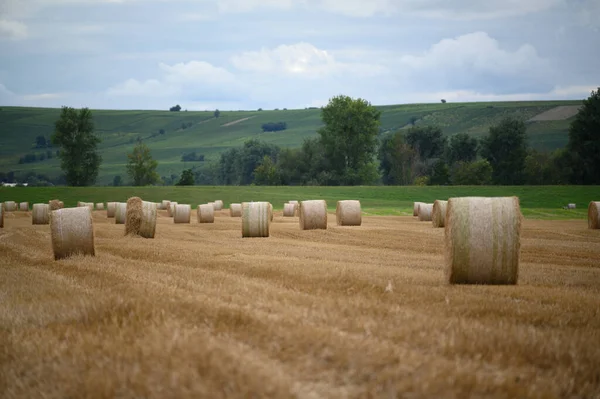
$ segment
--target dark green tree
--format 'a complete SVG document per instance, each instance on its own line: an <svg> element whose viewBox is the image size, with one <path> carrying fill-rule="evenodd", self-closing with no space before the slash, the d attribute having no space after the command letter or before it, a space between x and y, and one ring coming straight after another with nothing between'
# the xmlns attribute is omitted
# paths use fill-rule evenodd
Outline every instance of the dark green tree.
<svg viewBox="0 0 600 399"><path fill-rule="evenodd" d="M96 181L102 159L97 150L97 145L101 141L94 133L94 127L92 113L88 108L83 108L78 111L73 108L64 106L62 107L59 119L55 123L55 130L51 138L52 144L59 146L61 151L57 153L61 160L61 167L65 175L67 185L72 186L84 186L93 185Z"/></svg>
<svg viewBox="0 0 600 399"><path fill-rule="evenodd" d="M221 113L217 108L214 112L214 116L215 118L219 118Z"/></svg>
<svg viewBox="0 0 600 399"><path fill-rule="evenodd" d="M477 158L478 142L476 138L472 137L466 133L459 133L450 137L446 153L446 159L449 165L452 165L456 162L462 161L463 162L472 162Z"/></svg>
<svg viewBox="0 0 600 399"><path fill-rule="evenodd" d="M122 177L119 175L115 175L113 179L113 186L117 187L122 185Z"/></svg>
<svg viewBox="0 0 600 399"><path fill-rule="evenodd" d="M489 128L489 135L483 138L481 145L481 153L484 158L488 160L493 169L492 177L494 184L505 185L519 185L524 183L524 177L525 161L527 154L527 145L526 126L524 121L508 117L504 119L497 125Z"/></svg>
<svg viewBox="0 0 600 399"><path fill-rule="evenodd" d="M321 115L324 126L318 130L323 147L331 168L331 172L335 174L340 184L345 185L367 184L372 182L363 180L370 175L369 170L373 165L373 158L376 152L377 136L379 131L381 112L364 99L353 99L348 96L340 95L331 98L327 106L322 108Z"/></svg>
<svg viewBox="0 0 600 399"><path fill-rule="evenodd" d="M421 160L426 161L430 159L436 159L442 157L444 153L447 139L443 134L441 128L434 126L415 126L410 128L409 128L405 135L405 141L418 152Z"/></svg>
<svg viewBox="0 0 600 399"><path fill-rule="evenodd" d="M193 172L191 168L189 169L183 170L181 176L179 180L176 184L178 186L190 186L195 184L195 177Z"/></svg>
<svg viewBox="0 0 600 399"><path fill-rule="evenodd" d="M279 176L277 168L271 157L265 155L262 160L260 164L255 168L254 173L254 183L258 185L277 185L279 182Z"/></svg>
<svg viewBox="0 0 600 399"><path fill-rule="evenodd" d="M379 147L378 156L380 163L380 170L382 174L382 180L385 185L411 185L415 177L413 173L414 167L418 160L418 155L415 149L405 142L404 134L401 130L393 134L384 136Z"/></svg>
<svg viewBox="0 0 600 399"><path fill-rule="evenodd" d="M493 172L491 164L486 160L484 159L479 161L469 162L458 161L452 168L450 179L452 185L488 185L492 183L492 174Z"/></svg>
<svg viewBox="0 0 600 399"><path fill-rule="evenodd" d="M157 183L160 178L156 170L158 162L152 158L150 150L142 141L138 139L138 144L136 145L131 153L127 154L128 159L127 172L132 181L134 186L142 186L151 185Z"/></svg>
<svg viewBox="0 0 600 399"><path fill-rule="evenodd" d="M570 126L567 148L572 158L572 174L571 181L575 184L600 184L600 86L597 91L592 91L590 97L583 101L582 105Z"/></svg>

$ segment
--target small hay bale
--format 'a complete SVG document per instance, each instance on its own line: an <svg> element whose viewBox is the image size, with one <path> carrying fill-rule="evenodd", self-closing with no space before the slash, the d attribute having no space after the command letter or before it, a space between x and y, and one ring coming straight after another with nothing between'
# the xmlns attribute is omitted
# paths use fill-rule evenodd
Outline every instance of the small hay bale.
<svg viewBox="0 0 600 399"><path fill-rule="evenodd" d="M299 208L299 225L301 230L323 229L327 229L327 205L325 200L308 200L306 201L301 201Z"/></svg>
<svg viewBox="0 0 600 399"><path fill-rule="evenodd" d="M342 200L337 202L336 211L336 221L338 226L360 226L362 222L362 218L361 207L360 201L356 200Z"/></svg>
<svg viewBox="0 0 600 399"><path fill-rule="evenodd" d="M229 205L230 215L232 217L241 217L242 215L242 207L241 203L232 203Z"/></svg>
<svg viewBox="0 0 600 399"><path fill-rule="evenodd" d="M12 212L16 211L17 207L17 206L16 202L12 201L5 201L4 204L4 210L7 212Z"/></svg>
<svg viewBox="0 0 600 399"><path fill-rule="evenodd" d="M91 210L87 207L78 207L55 210L51 212L50 220L51 240L55 261L76 254L95 256L94 233L94 228Z"/></svg>
<svg viewBox="0 0 600 399"><path fill-rule="evenodd" d="M215 210L217 210L218 211L223 209L223 201L221 200L216 200L215 202L214 200L214 204Z"/></svg>
<svg viewBox="0 0 600 399"><path fill-rule="evenodd" d="M292 200L287 202L290 204L293 204L294 206L294 215L292 216L299 216L299 202L296 200Z"/></svg>
<svg viewBox="0 0 600 399"><path fill-rule="evenodd" d="M119 202L116 203L115 216L115 224L125 224L126 221L127 203Z"/></svg>
<svg viewBox="0 0 600 399"><path fill-rule="evenodd" d="M126 212L125 235L137 235L146 238L154 238L156 229L157 209L157 203L145 201L138 197L130 197L126 204Z"/></svg>
<svg viewBox="0 0 600 399"><path fill-rule="evenodd" d="M3 228L4 226L4 217L5 213L4 208L4 203L0 203L0 228Z"/></svg>
<svg viewBox="0 0 600 399"><path fill-rule="evenodd" d="M433 205L432 203L420 203L418 209L418 217L419 221L432 221L432 217Z"/></svg>
<svg viewBox="0 0 600 399"><path fill-rule="evenodd" d="M463 197L461 198L450 198L447 205L445 233L445 250L446 276L450 284L495 284L512 285L517 284L520 249L520 235L522 218L518 197L497 197L493 198L477 197Z"/></svg>
<svg viewBox="0 0 600 399"><path fill-rule="evenodd" d="M567 205L567 209L576 209L576 204L574 203L570 203Z"/></svg>
<svg viewBox="0 0 600 399"><path fill-rule="evenodd" d="M291 203L285 203L284 205L283 212L283 216L286 217L294 217L295 215L296 205Z"/></svg>
<svg viewBox="0 0 600 399"><path fill-rule="evenodd" d="M19 205L19 211L21 211L25 212L29 211L29 203L27 202L21 202Z"/></svg>
<svg viewBox="0 0 600 399"><path fill-rule="evenodd" d="M170 200L162 200L161 205L162 203L161 210L169 210L170 208Z"/></svg>
<svg viewBox="0 0 600 399"><path fill-rule="evenodd" d="M45 225L49 224L50 220L50 205L42 203L37 203L32 205L32 225Z"/></svg>
<svg viewBox="0 0 600 399"><path fill-rule="evenodd" d="M434 228L441 228L445 226L445 220L447 205L447 201L441 200L437 200L433 202L432 213L432 224Z"/></svg>
<svg viewBox="0 0 600 399"><path fill-rule="evenodd" d="M62 203L62 201L56 199L49 201L50 212L51 211L64 208L64 203Z"/></svg>
<svg viewBox="0 0 600 399"><path fill-rule="evenodd" d="M269 237L270 219L270 202L242 202L242 237Z"/></svg>
<svg viewBox="0 0 600 399"><path fill-rule="evenodd" d="M271 203L269 201L269 221L272 222L274 218L274 216L273 207Z"/></svg>
<svg viewBox="0 0 600 399"><path fill-rule="evenodd" d="M198 223L214 223L214 209L213 205L209 204L202 204L197 207L197 219Z"/></svg>
<svg viewBox="0 0 600 399"><path fill-rule="evenodd" d="M96 205L96 209L99 210L104 210L104 203L97 203Z"/></svg>
<svg viewBox="0 0 600 399"><path fill-rule="evenodd" d="M174 223L188 223L189 225L191 218L191 205L187 204L176 204L174 210L174 216L173 214Z"/></svg>
<svg viewBox="0 0 600 399"><path fill-rule="evenodd" d="M423 204L423 202L414 202L413 209L413 216L418 216L418 213L419 205Z"/></svg>
<svg viewBox="0 0 600 399"><path fill-rule="evenodd" d="M115 217L117 202L108 202L107 205L107 218L113 218Z"/></svg>
<svg viewBox="0 0 600 399"><path fill-rule="evenodd" d="M589 204L588 209L588 228L591 229L600 229L600 202L591 201Z"/></svg>
<svg viewBox="0 0 600 399"><path fill-rule="evenodd" d="M171 202L170 201L169 206L167 210L167 213L169 217L173 217L175 212L175 208L178 203L176 202Z"/></svg>

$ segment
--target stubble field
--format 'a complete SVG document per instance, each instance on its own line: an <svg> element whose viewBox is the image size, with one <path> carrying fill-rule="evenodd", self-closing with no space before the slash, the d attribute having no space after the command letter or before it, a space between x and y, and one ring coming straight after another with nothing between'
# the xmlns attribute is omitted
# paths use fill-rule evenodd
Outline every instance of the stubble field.
<svg viewBox="0 0 600 399"><path fill-rule="evenodd" d="M214 224L197 224L194 211L191 225L174 224L164 211L159 211L156 239L123 237L124 225L117 225L102 211L94 211L96 256L53 261L49 226L32 226L29 212L8 213L0 237L0 396L7 398L137 397L154 398L255 398L461 397L541 398L600 397L600 230L589 230L584 220L524 220L518 286L448 286L444 279L444 231L409 216L366 216L361 227L337 227L334 214L330 214L328 230L300 231L297 218L284 218L276 211L269 238L241 238L241 220L219 211Z"/></svg>

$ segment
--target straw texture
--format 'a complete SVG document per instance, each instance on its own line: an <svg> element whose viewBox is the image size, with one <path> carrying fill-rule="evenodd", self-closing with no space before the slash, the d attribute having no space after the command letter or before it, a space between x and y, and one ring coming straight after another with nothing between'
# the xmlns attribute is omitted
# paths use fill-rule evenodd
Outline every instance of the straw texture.
<svg viewBox="0 0 600 399"><path fill-rule="evenodd" d="M108 202L107 205L107 218L113 218L115 217L117 202Z"/></svg>
<svg viewBox="0 0 600 399"><path fill-rule="evenodd" d="M242 202L242 237L269 237L270 220L269 211L270 213L269 202Z"/></svg>
<svg viewBox="0 0 600 399"><path fill-rule="evenodd" d="M187 204L176 204L174 210L174 216L173 214L174 223L188 223L189 225L191 218L191 205Z"/></svg>
<svg viewBox="0 0 600 399"><path fill-rule="evenodd" d="M12 212L16 211L17 207L17 206L16 202L12 201L5 201L4 204L4 208L6 212Z"/></svg>
<svg viewBox="0 0 600 399"><path fill-rule="evenodd" d="M295 213L296 205L291 203L285 203L284 205L283 212L283 216L286 217L294 217L295 215Z"/></svg>
<svg viewBox="0 0 600 399"><path fill-rule="evenodd" d="M518 197L498 197L494 198L476 197L463 197L461 198L449 198L447 206L445 234L445 250L446 276L450 284L517 284L520 249L521 215Z"/></svg>
<svg viewBox="0 0 600 399"><path fill-rule="evenodd" d="M232 217L241 217L242 215L242 207L241 203L232 203L229 205L230 215Z"/></svg>
<svg viewBox="0 0 600 399"><path fill-rule="evenodd" d="M413 216L418 216L418 211L420 203L421 204L423 204L423 202L414 202L413 209Z"/></svg>
<svg viewBox="0 0 600 399"><path fill-rule="evenodd" d="M25 212L29 211L29 203L27 202L21 202L19 205L19 211L21 211Z"/></svg>
<svg viewBox="0 0 600 399"><path fill-rule="evenodd" d="M299 225L301 230L323 229L327 229L327 205L325 200L309 200L300 202L299 221Z"/></svg>
<svg viewBox="0 0 600 399"><path fill-rule="evenodd" d="M447 205L447 201L440 200L436 200L433 204L432 211L432 224L434 228L440 228L445 226L445 220Z"/></svg>
<svg viewBox="0 0 600 399"><path fill-rule="evenodd" d="M145 201L138 197L130 197L126 204L126 212L125 235L137 235L146 238L154 238L156 229L157 209L157 203Z"/></svg>
<svg viewBox="0 0 600 399"><path fill-rule="evenodd" d="M361 206L360 201L356 200L342 200L337 202L336 211L336 221L338 226L360 226L362 222L362 217Z"/></svg>
<svg viewBox="0 0 600 399"><path fill-rule="evenodd" d="M167 213L169 217L174 217L175 212L175 208L178 203L176 202L171 202L170 201L169 206L167 209Z"/></svg>
<svg viewBox="0 0 600 399"><path fill-rule="evenodd" d="M591 229L600 229L600 202L591 201L588 207L588 228Z"/></svg>
<svg viewBox="0 0 600 399"><path fill-rule="evenodd" d="M64 208L64 203L61 201L57 199L56 199L49 201L50 212L51 211Z"/></svg>
<svg viewBox="0 0 600 399"><path fill-rule="evenodd" d="M127 203L119 202L116 203L115 218L115 224L125 224L126 219Z"/></svg>
<svg viewBox="0 0 600 399"><path fill-rule="evenodd" d="M96 209L99 210L104 210L104 203L97 203L96 205Z"/></svg>
<svg viewBox="0 0 600 399"><path fill-rule="evenodd" d="M294 206L294 215L292 216L299 216L299 202L296 200L292 200L287 202L290 204L293 204Z"/></svg>
<svg viewBox="0 0 600 399"><path fill-rule="evenodd" d="M49 224L50 216L50 205L42 203L37 203L32 205L32 225L45 225Z"/></svg>
<svg viewBox="0 0 600 399"><path fill-rule="evenodd" d="M202 204L197 207L197 217L198 223L214 223L214 208L212 204Z"/></svg>
<svg viewBox="0 0 600 399"><path fill-rule="evenodd" d="M51 240L55 260L63 259L72 255L79 254L95 256L94 235L94 228L91 210L87 207L77 207L56 210L51 212L50 220Z"/></svg>
<svg viewBox="0 0 600 399"><path fill-rule="evenodd" d="M213 202L215 203L214 204L215 210L222 210L223 208L223 201L221 200L217 200Z"/></svg>
<svg viewBox="0 0 600 399"><path fill-rule="evenodd" d="M420 203L418 209L418 217L419 221L432 221L432 217L433 205L432 203L428 204L429 203Z"/></svg>

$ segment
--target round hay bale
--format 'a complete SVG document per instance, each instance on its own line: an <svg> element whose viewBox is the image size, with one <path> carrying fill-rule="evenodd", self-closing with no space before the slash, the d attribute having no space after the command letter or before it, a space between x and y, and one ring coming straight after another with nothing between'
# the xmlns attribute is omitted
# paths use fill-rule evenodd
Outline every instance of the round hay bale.
<svg viewBox="0 0 600 399"><path fill-rule="evenodd" d="M337 202L336 211L336 221L338 226L360 226L362 222L362 218L361 207L360 201L356 200L342 200Z"/></svg>
<svg viewBox="0 0 600 399"><path fill-rule="evenodd" d="M418 209L418 217L419 221L432 221L432 218L433 204L429 203L420 203Z"/></svg>
<svg viewBox="0 0 600 399"><path fill-rule="evenodd" d="M273 207L271 203L269 201L269 221L272 222L274 218L274 216Z"/></svg>
<svg viewBox="0 0 600 399"><path fill-rule="evenodd" d="M441 200L437 200L433 202L432 213L432 224L434 228L440 228L445 226L445 220L447 205L447 201Z"/></svg>
<svg viewBox="0 0 600 399"><path fill-rule="evenodd" d="M19 205L19 211L21 211L25 212L29 211L29 203L27 202L21 202Z"/></svg>
<svg viewBox="0 0 600 399"><path fill-rule="evenodd" d="M107 218L114 218L116 210L117 202L108 202L107 205Z"/></svg>
<svg viewBox="0 0 600 399"><path fill-rule="evenodd" d="M116 203L115 216L115 224L125 224L126 221L127 203L119 202Z"/></svg>
<svg viewBox="0 0 600 399"><path fill-rule="evenodd" d="M168 210L170 207L170 202L172 201L168 200L162 200L162 204L161 209L164 210Z"/></svg>
<svg viewBox="0 0 600 399"><path fill-rule="evenodd" d="M51 209L49 204L37 203L32 205L32 225L45 225L49 224L50 220L50 213Z"/></svg>
<svg viewBox="0 0 600 399"><path fill-rule="evenodd" d="M169 206L167 210L167 213L169 217L173 217L175 212L175 208L178 203L176 202L171 202L170 201Z"/></svg>
<svg viewBox="0 0 600 399"><path fill-rule="evenodd" d="M283 216L286 217L294 217L295 215L296 205L291 203L285 203L283 209Z"/></svg>
<svg viewBox="0 0 600 399"><path fill-rule="evenodd" d="M197 207L197 219L198 223L214 223L214 209L213 205L209 204L202 204Z"/></svg>
<svg viewBox="0 0 600 399"><path fill-rule="evenodd" d="M188 223L189 225L191 218L191 205L187 204L176 204L174 210L174 216L173 214L174 223Z"/></svg>
<svg viewBox="0 0 600 399"><path fill-rule="evenodd" d="M104 203L97 203L96 205L96 209L99 210L104 210Z"/></svg>
<svg viewBox="0 0 600 399"><path fill-rule="evenodd" d="M591 229L600 229L600 202L591 201L589 204L588 209L588 228Z"/></svg>
<svg viewBox="0 0 600 399"><path fill-rule="evenodd" d="M146 238L154 238L156 229L157 209L156 203L145 201L138 197L130 197L126 204L126 212L125 235L137 235Z"/></svg>
<svg viewBox="0 0 600 399"><path fill-rule="evenodd" d="M520 236L522 216L518 197L497 197L493 198L479 197L463 197L448 199L445 223L445 248L446 276L450 284L517 284L520 249Z"/></svg>
<svg viewBox="0 0 600 399"><path fill-rule="evenodd" d="M64 206L64 204L60 201L56 199L49 201L49 203L50 211L51 211L63 208Z"/></svg>
<svg viewBox="0 0 600 399"><path fill-rule="evenodd" d="M5 215L4 207L4 203L0 203L0 228L3 228L4 226L4 213Z"/></svg>
<svg viewBox="0 0 600 399"><path fill-rule="evenodd" d="M419 205L423 204L423 202L414 202L413 209L413 216L418 216L418 213Z"/></svg>
<svg viewBox="0 0 600 399"><path fill-rule="evenodd" d="M215 210L222 210L223 208L223 201L221 200L217 200L213 202L215 203L214 204Z"/></svg>
<svg viewBox="0 0 600 399"><path fill-rule="evenodd" d="M242 202L242 237L269 237L270 218L270 214L269 202Z"/></svg>
<svg viewBox="0 0 600 399"><path fill-rule="evenodd" d="M301 230L323 229L327 229L327 205L325 200L308 200L306 201L301 201L299 208L299 225Z"/></svg>
<svg viewBox="0 0 600 399"><path fill-rule="evenodd" d="M65 258L75 254L79 254L95 256L94 235L94 228L91 210L87 207L77 207L56 210L51 212L50 220L51 240L55 260Z"/></svg>
<svg viewBox="0 0 600 399"><path fill-rule="evenodd" d="M241 217L242 215L242 207L241 203L232 203L229 205L230 215L232 217Z"/></svg>
<svg viewBox="0 0 600 399"><path fill-rule="evenodd" d="M292 200L287 202L294 205L294 215L292 216L299 216L299 202L296 200Z"/></svg>
<svg viewBox="0 0 600 399"><path fill-rule="evenodd" d="M7 212L12 212L16 211L17 207L17 206L16 202L12 201L5 201L4 204L4 210Z"/></svg>
<svg viewBox="0 0 600 399"><path fill-rule="evenodd" d="M212 206L214 210L216 210L216 206L214 202L208 202L207 204Z"/></svg>

